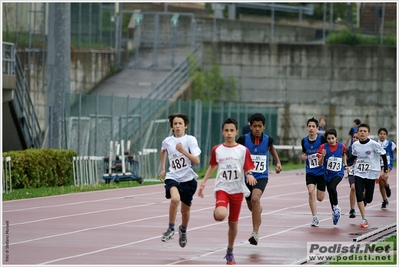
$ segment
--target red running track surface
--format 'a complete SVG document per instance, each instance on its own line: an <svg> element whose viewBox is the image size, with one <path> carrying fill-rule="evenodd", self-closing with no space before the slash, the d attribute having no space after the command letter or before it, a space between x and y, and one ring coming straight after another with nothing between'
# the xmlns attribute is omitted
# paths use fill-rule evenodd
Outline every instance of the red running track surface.
<svg viewBox="0 0 399 267"><path fill-rule="evenodd" d="M91 192L3 202L2 264L25 265L44 264L61 265L217 265L226 263L224 259L227 242L227 220L217 223L213 218L214 201L213 189L214 179L210 179L204 192L205 198L194 197L188 229L188 245L184 248L179 247L177 231L174 239L167 243L161 242L161 234L167 229L169 202L165 197L163 185L158 185ZM268 184L261 200L263 208L259 245L254 247L247 241L252 231L251 214L243 202L234 252L236 263L243 265L288 265L296 263L307 256L306 246L308 241L331 242L349 242L355 237L397 221L397 176L395 168L391 173L389 180L392 190L388 210L380 210L381 198L377 185L374 194L374 201L366 207L369 223L369 229L363 229L359 227L361 219L356 206L358 216L354 219L348 218L349 206L349 186L346 178L338 186L339 203L343 215L336 227L332 223L330 206L327 193L323 202L317 204L320 223L319 227L309 227L312 219L309 207L304 171L284 171L279 174L271 173ZM177 217L176 230L181 221L180 212Z"/></svg>

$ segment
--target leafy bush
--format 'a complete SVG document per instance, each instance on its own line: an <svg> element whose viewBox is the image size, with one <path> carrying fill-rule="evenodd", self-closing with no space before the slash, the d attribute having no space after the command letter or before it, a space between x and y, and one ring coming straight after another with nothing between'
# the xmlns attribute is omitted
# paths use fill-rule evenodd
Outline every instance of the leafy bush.
<svg viewBox="0 0 399 267"><path fill-rule="evenodd" d="M202 69L200 70L192 68L190 70L190 75L196 78L192 82L191 88L193 94L192 99L199 99L202 101L206 102L210 101L213 102L234 101L241 93L242 89L237 86L237 82L233 76L225 78L222 76L221 69L219 65L214 58L212 51L208 51L212 59L212 65L207 69ZM188 58L190 66L195 66L196 59L193 55Z"/></svg>
<svg viewBox="0 0 399 267"><path fill-rule="evenodd" d="M360 39L359 35L355 34L353 34L348 28L344 28L346 29L342 29L339 33L330 33L328 37L326 43L333 44L339 44L356 45L360 44Z"/></svg>
<svg viewBox="0 0 399 267"><path fill-rule="evenodd" d="M75 151L71 150L43 149L29 149L21 151L12 151L3 153L3 157L11 156L11 168L12 186L14 189L25 188L34 188L54 186L58 186L73 185L73 172L72 161L73 157L78 155Z"/></svg>
<svg viewBox="0 0 399 267"><path fill-rule="evenodd" d="M378 36L366 36L352 32L349 28L345 28L340 31L341 32L335 33L333 33L329 34L328 39L327 37L326 43L331 44L336 44L357 45L379 45L380 43L380 37ZM383 37L383 44L385 45L389 45L396 46L396 36L394 35L388 35Z"/></svg>

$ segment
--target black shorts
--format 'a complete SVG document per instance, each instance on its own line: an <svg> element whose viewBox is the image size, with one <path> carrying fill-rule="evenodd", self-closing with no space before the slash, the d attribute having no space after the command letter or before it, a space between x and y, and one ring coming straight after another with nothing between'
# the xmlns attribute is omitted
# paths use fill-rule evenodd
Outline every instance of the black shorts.
<svg viewBox="0 0 399 267"><path fill-rule="evenodd" d="M170 188L174 186L177 188L180 195L180 201L189 206L193 205L192 204L193 196L195 194L197 187L197 183L196 179L193 179L189 181L180 183L172 179L166 179L165 182L165 197L168 199L172 198L171 197L170 192Z"/></svg>
<svg viewBox="0 0 399 267"><path fill-rule="evenodd" d="M349 185L350 187L355 181L355 179L354 175L348 175L348 179Z"/></svg>
<svg viewBox="0 0 399 267"><path fill-rule="evenodd" d="M268 182L268 178L261 178L257 180L257 184L256 184L253 186L252 186L247 183L246 184L248 189L249 189L251 193L247 198L246 196L246 200L251 200L252 193L253 189L257 188L261 190L262 192L263 193L265 189Z"/></svg>
<svg viewBox="0 0 399 267"><path fill-rule="evenodd" d="M325 192L326 184L326 182L323 175L319 176L315 176L310 174L306 174L306 185L313 184L317 185L317 190L324 192Z"/></svg>

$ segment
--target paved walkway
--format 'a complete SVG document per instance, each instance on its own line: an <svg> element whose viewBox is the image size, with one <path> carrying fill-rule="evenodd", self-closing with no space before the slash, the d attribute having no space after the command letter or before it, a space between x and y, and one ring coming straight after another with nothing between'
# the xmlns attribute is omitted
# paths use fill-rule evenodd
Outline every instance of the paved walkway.
<svg viewBox="0 0 399 267"><path fill-rule="evenodd" d="M173 50L170 48L161 48L163 49L158 49L157 68L152 68L154 61L152 49L139 49L140 56L139 59L138 67L136 66L135 55L132 55L121 71L105 80L90 92L92 94L109 95L110 97L113 93L116 96L125 97L129 95L132 98L146 97L157 84L169 73L172 68L172 60ZM178 47L175 51L175 57L174 64L176 65L185 59L191 48L189 47Z"/></svg>

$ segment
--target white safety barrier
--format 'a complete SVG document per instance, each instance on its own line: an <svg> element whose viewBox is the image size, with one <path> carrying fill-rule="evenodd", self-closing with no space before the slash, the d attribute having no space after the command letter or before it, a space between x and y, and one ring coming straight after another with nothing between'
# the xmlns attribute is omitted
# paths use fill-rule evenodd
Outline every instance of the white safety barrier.
<svg viewBox="0 0 399 267"><path fill-rule="evenodd" d="M142 167L140 168L141 172L140 175L147 181L159 181L157 177L159 173L159 168L158 170L157 166L160 166L159 161L159 157L158 150L156 149L146 148L148 149L143 149L143 151L138 151L140 164Z"/></svg>
<svg viewBox="0 0 399 267"><path fill-rule="evenodd" d="M11 157L7 157L3 158L2 156L2 170L3 174L2 179L2 185L3 189L2 192L7 194L12 192L12 186L11 167Z"/></svg>
<svg viewBox="0 0 399 267"><path fill-rule="evenodd" d="M275 147L278 151L279 149L286 150L301 150L302 148L302 146L285 145L284 145L275 145Z"/></svg>
<svg viewBox="0 0 399 267"><path fill-rule="evenodd" d="M73 168L74 184L75 186L80 185L88 185L97 184L99 180L100 175L99 177L98 166L98 161L103 161L105 157L87 156L80 156L76 157L73 157Z"/></svg>

